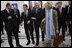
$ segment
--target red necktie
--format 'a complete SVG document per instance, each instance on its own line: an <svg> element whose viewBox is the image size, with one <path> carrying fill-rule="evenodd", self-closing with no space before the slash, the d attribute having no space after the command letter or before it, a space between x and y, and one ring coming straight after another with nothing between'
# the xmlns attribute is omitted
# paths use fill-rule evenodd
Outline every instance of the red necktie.
<svg viewBox="0 0 72 48"><path fill-rule="evenodd" d="M60 17L61 15L61 7L60 9Z"/></svg>

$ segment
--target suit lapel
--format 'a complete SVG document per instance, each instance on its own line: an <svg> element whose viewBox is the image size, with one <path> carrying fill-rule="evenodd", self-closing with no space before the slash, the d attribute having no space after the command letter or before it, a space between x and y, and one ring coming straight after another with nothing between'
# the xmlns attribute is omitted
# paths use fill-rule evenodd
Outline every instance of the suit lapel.
<svg viewBox="0 0 72 48"><path fill-rule="evenodd" d="M5 9L6 14L9 14L7 10Z"/></svg>

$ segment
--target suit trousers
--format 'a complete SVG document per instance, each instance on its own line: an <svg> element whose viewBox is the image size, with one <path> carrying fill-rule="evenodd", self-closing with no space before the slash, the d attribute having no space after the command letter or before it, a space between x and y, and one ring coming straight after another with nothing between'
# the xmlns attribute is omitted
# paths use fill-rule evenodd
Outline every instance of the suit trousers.
<svg viewBox="0 0 72 48"><path fill-rule="evenodd" d="M8 37L8 41L10 46L13 46L12 41L12 34L13 32L16 42L17 47L19 45L19 41L17 29L14 28L12 31L6 30Z"/></svg>
<svg viewBox="0 0 72 48"><path fill-rule="evenodd" d="M3 28L4 26L3 25L3 21L1 24L1 33L4 34Z"/></svg>
<svg viewBox="0 0 72 48"><path fill-rule="evenodd" d="M41 32L42 36L42 39L44 39L45 33L44 31Z"/></svg>
<svg viewBox="0 0 72 48"><path fill-rule="evenodd" d="M71 34L71 25L68 21L67 27L68 25L69 30L69 34ZM66 30L67 30L67 29L66 28Z"/></svg>
<svg viewBox="0 0 72 48"><path fill-rule="evenodd" d="M32 27L33 28L31 25L27 25L23 27L25 27L25 32L27 40L30 41L30 35L33 42L34 40L33 31Z"/></svg>
<svg viewBox="0 0 72 48"><path fill-rule="evenodd" d="M64 39L65 37L65 21L62 25L62 33Z"/></svg>
<svg viewBox="0 0 72 48"><path fill-rule="evenodd" d="M36 43L40 44L39 43L39 25L38 24L34 24L36 36Z"/></svg>

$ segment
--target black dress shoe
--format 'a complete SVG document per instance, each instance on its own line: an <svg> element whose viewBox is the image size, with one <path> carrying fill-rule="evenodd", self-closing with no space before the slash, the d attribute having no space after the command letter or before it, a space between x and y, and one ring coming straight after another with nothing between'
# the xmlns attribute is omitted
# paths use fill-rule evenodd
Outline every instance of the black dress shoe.
<svg viewBox="0 0 72 48"><path fill-rule="evenodd" d="M4 33L1 34L4 35Z"/></svg>
<svg viewBox="0 0 72 48"><path fill-rule="evenodd" d="M44 41L44 38L41 40Z"/></svg>
<svg viewBox="0 0 72 48"><path fill-rule="evenodd" d="M29 45L30 43L30 41L28 41L26 45Z"/></svg>
<svg viewBox="0 0 72 48"><path fill-rule="evenodd" d="M40 43L36 43L36 46L40 45L38 44Z"/></svg>
<svg viewBox="0 0 72 48"><path fill-rule="evenodd" d="M20 31L17 32L20 33Z"/></svg>
<svg viewBox="0 0 72 48"><path fill-rule="evenodd" d="M15 47L12 45L10 45L10 47Z"/></svg>
<svg viewBox="0 0 72 48"><path fill-rule="evenodd" d="M65 39L62 40L65 41Z"/></svg>
<svg viewBox="0 0 72 48"><path fill-rule="evenodd" d="M35 41L32 41L32 44L35 44Z"/></svg>
<svg viewBox="0 0 72 48"><path fill-rule="evenodd" d="M21 45L17 45L17 47L24 47Z"/></svg>

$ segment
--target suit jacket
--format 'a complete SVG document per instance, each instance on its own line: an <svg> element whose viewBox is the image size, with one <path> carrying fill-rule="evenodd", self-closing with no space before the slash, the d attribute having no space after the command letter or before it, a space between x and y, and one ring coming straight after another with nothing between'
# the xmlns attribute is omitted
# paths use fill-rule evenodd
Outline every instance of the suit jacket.
<svg viewBox="0 0 72 48"><path fill-rule="evenodd" d="M14 12L14 14L16 17L18 24L20 24L20 20L21 22L20 17L20 12L17 8L16 12Z"/></svg>
<svg viewBox="0 0 72 48"><path fill-rule="evenodd" d="M31 16L31 11L28 10L28 13L27 18L24 12L21 13L21 21L25 20L24 21L24 26L27 27L31 26L32 25ZM30 20L30 24L27 24L27 21Z"/></svg>
<svg viewBox="0 0 72 48"><path fill-rule="evenodd" d="M31 10L30 6L28 10L31 11L32 11L36 8L35 7L31 8L33 9Z"/></svg>
<svg viewBox="0 0 72 48"><path fill-rule="evenodd" d="M68 8L69 7L68 5L65 9L65 14L66 18L65 21L71 21L71 7L70 7L68 12Z"/></svg>
<svg viewBox="0 0 72 48"><path fill-rule="evenodd" d="M8 31L13 31L13 28L14 30L17 26L17 24L16 17L14 15L14 10L11 9L9 13L8 13L6 9L4 9L2 13L3 14L2 18L5 23L5 29ZM12 18L13 19L8 19L8 16L11 16Z"/></svg>
<svg viewBox="0 0 72 48"><path fill-rule="evenodd" d="M14 12L14 15L17 15L18 20L20 17L20 12L17 8L16 12Z"/></svg>
<svg viewBox="0 0 72 48"><path fill-rule="evenodd" d="M38 9L38 13L36 15L36 8L34 8L32 12L32 16L30 17L35 17L37 19L35 20L31 20L34 21L34 24L40 26L40 25L42 18L42 9L40 8Z"/></svg>
<svg viewBox="0 0 72 48"><path fill-rule="evenodd" d="M64 23L65 21L66 16L65 15L65 8L62 7L61 11L61 15L60 16L59 8L57 8L58 18L58 22L60 23Z"/></svg>
<svg viewBox="0 0 72 48"><path fill-rule="evenodd" d="M34 9L31 10L30 6L28 10L31 11Z"/></svg>
<svg viewBox="0 0 72 48"><path fill-rule="evenodd" d="M29 9L27 10L32 11L30 7L29 8Z"/></svg>

